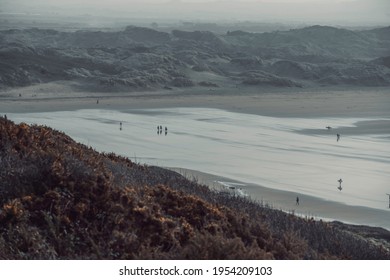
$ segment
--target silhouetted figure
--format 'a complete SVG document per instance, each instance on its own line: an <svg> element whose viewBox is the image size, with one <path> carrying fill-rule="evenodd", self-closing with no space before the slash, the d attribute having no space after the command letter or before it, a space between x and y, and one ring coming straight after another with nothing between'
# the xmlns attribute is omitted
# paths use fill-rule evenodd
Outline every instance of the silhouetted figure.
<svg viewBox="0 0 390 280"><path fill-rule="evenodd" d="M329 131L331 128L330 126L326 126L326 127Z"/></svg>
<svg viewBox="0 0 390 280"><path fill-rule="evenodd" d="M340 134L337 134L337 143L340 139Z"/></svg>
<svg viewBox="0 0 390 280"><path fill-rule="evenodd" d="M167 127L165 127L165 135L167 135L168 131Z"/></svg>
<svg viewBox="0 0 390 280"><path fill-rule="evenodd" d="M120 122L120 130L122 130L122 122Z"/></svg>
<svg viewBox="0 0 390 280"><path fill-rule="evenodd" d="M7 115L5 113L4 117L6 121L7 119Z"/></svg>
<svg viewBox="0 0 390 280"><path fill-rule="evenodd" d="M342 188L341 183L344 181L340 178L338 181L339 182L339 186L338 188L341 192Z"/></svg>
<svg viewBox="0 0 390 280"><path fill-rule="evenodd" d="M296 205L299 205L299 197L297 195L296 200Z"/></svg>
<svg viewBox="0 0 390 280"><path fill-rule="evenodd" d="M99 104L99 99L97 99L96 104Z"/></svg>

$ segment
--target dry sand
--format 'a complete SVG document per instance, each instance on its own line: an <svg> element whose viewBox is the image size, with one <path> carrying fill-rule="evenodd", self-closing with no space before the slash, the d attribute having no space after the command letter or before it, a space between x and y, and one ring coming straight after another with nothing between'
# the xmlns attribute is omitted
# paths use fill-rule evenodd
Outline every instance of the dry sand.
<svg viewBox="0 0 390 280"><path fill-rule="evenodd" d="M278 117L302 117L306 118L325 117L351 117L390 118L390 88L342 89L323 88L319 89L295 89L283 90L275 89L235 88L215 89L199 88L183 90L171 90L144 92L118 93L92 93L74 92L69 87L59 84L47 84L0 92L0 114L13 113L61 111L84 109L108 109L112 110L165 108L178 107L200 107L224 109L236 112ZM379 210L342 204L295 193L270 189L265 187L246 183L245 190L255 200L262 201L276 208L315 218L336 219L357 224L378 225L390 230L390 209ZM378 121L374 123L360 123L352 133L389 133L389 122ZM196 178L201 183L211 186L215 186L215 181L232 181L232 180L194 171L177 168L176 170L188 176ZM295 197L300 196L300 206L295 205ZM312 131L305 131L302 133L315 133Z"/></svg>
<svg viewBox="0 0 390 280"><path fill-rule="evenodd" d="M9 112L16 113L31 112L62 111L82 109L146 109L180 107L201 107L222 109L236 112L278 117L302 117L306 118L323 117L390 117L390 88L361 88L357 89L343 88L334 88L304 89L295 88L287 89L242 87L219 88L215 89L201 88L180 89L123 93L83 92L72 91L71 87L52 83L0 92L0 112L4 113ZM99 104L95 101L99 100Z"/></svg>

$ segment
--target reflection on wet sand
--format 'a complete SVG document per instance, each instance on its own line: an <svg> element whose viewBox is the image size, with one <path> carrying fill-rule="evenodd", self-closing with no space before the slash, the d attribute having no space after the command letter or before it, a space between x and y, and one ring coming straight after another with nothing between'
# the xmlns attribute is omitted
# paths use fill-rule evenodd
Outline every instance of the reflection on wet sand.
<svg viewBox="0 0 390 280"><path fill-rule="evenodd" d="M174 108L170 109L124 111L92 110L82 110L71 112L12 114L11 118L16 121L45 124L65 132L79 141L102 151L113 152L132 158L136 157L138 162L161 166L177 166L227 177L238 181L266 186L270 188L304 194L331 201L380 209L387 209L387 195L389 191L390 174L385 170L390 170L390 142L385 128L390 120L386 119L318 118L279 118L237 113L222 110L198 108ZM355 127L357 123L364 131L360 134L356 131L352 134L341 132L343 136L339 142L335 141L335 132L350 127ZM156 137L155 131L156 125L161 133L169 131L169 137ZM370 134L364 133L369 125L374 126L379 134ZM126 129L119 131L113 124L120 121ZM339 177L343 179L343 192L337 190ZM333 129L325 129L328 124Z"/></svg>

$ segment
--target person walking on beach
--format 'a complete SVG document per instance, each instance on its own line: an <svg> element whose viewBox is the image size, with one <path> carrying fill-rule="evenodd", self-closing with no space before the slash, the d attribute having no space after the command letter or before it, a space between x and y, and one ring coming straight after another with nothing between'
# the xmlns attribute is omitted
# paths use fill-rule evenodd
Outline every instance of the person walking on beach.
<svg viewBox="0 0 390 280"><path fill-rule="evenodd" d="M297 195L296 200L296 205L299 205L299 197Z"/></svg>
<svg viewBox="0 0 390 280"><path fill-rule="evenodd" d="M338 181L339 182L339 186L338 188L341 192L342 188L341 183L344 181L340 178Z"/></svg>
<svg viewBox="0 0 390 280"><path fill-rule="evenodd" d="M340 138L340 134L337 134L337 142L338 142Z"/></svg>
<svg viewBox="0 0 390 280"><path fill-rule="evenodd" d="M120 130L122 130L122 122L120 122Z"/></svg>

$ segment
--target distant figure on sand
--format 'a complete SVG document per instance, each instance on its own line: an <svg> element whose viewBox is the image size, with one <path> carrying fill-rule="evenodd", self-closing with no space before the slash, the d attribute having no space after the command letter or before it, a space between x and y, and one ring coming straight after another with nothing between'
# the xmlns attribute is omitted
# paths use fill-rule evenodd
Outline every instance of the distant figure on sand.
<svg viewBox="0 0 390 280"><path fill-rule="evenodd" d="M96 104L99 104L99 99L97 99Z"/></svg>
<svg viewBox="0 0 390 280"><path fill-rule="evenodd" d="M340 138L340 134L337 134L337 142L338 142Z"/></svg>
<svg viewBox="0 0 390 280"><path fill-rule="evenodd" d="M122 122L120 122L120 130L122 130Z"/></svg>
<svg viewBox="0 0 390 280"><path fill-rule="evenodd" d="M338 181L339 182L339 186L338 188L341 192L342 188L341 183L344 181L340 178Z"/></svg>
<svg viewBox="0 0 390 280"><path fill-rule="evenodd" d="M296 200L296 205L299 205L299 197L297 195Z"/></svg>
<svg viewBox="0 0 390 280"><path fill-rule="evenodd" d="M167 127L165 127L165 135L167 135L168 131Z"/></svg>

